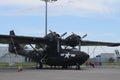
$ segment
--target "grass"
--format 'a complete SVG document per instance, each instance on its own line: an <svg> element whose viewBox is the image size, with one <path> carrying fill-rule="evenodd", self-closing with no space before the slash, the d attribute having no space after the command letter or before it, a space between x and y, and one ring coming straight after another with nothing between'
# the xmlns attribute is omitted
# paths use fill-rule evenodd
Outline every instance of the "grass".
<svg viewBox="0 0 120 80"><path fill-rule="evenodd" d="M24 67L35 67L36 65L36 63L32 62L26 62L22 63L15 63L14 67L15 66L17 67L21 65Z"/></svg>
<svg viewBox="0 0 120 80"><path fill-rule="evenodd" d="M120 66L120 62L115 62L111 63L107 62L105 62L104 61L103 66Z"/></svg>
<svg viewBox="0 0 120 80"><path fill-rule="evenodd" d="M21 63L14 63L10 66L12 67L16 67L20 66L27 67L35 67L36 65L36 63L32 62L23 62ZM9 63L0 63L0 68L10 67Z"/></svg>
<svg viewBox="0 0 120 80"><path fill-rule="evenodd" d="M8 63L2 63L4 62L0 63L0 68L3 67L8 67L9 66Z"/></svg>
<svg viewBox="0 0 120 80"><path fill-rule="evenodd" d="M14 63L11 67L19 67L17 66L30 67L35 67L36 65L36 63L34 62L24 62L20 63ZM108 63L110 62L104 62L103 64L102 62L102 66L120 66L120 62ZM2 62L1 64L0 62L0 68L5 68L10 67L10 66L9 67L9 63ZM44 66L45 66L45 65L44 64ZM83 66L84 66L84 65L83 64Z"/></svg>

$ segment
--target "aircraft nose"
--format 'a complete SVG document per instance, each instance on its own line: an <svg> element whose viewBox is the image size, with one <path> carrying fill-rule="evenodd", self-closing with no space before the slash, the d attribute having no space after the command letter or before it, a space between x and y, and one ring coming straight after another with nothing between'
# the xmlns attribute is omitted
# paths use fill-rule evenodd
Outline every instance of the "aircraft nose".
<svg viewBox="0 0 120 80"><path fill-rule="evenodd" d="M80 52L77 57L77 58L80 62L82 64L89 59L89 55L88 54L84 52Z"/></svg>
<svg viewBox="0 0 120 80"><path fill-rule="evenodd" d="M81 52L81 56L83 56L81 58L86 61L87 60L89 59L89 55L87 53L83 52Z"/></svg>

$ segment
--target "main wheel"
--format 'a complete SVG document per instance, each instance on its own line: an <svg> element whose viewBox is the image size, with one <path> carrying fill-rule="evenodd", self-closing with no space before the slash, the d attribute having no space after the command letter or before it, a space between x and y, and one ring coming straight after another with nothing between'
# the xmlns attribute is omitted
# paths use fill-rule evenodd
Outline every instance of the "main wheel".
<svg viewBox="0 0 120 80"><path fill-rule="evenodd" d="M80 70L81 68L79 64L77 64L76 67L77 70Z"/></svg>
<svg viewBox="0 0 120 80"><path fill-rule="evenodd" d="M68 67L69 66L66 65L62 66L62 69L67 69Z"/></svg>
<svg viewBox="0 0 120 80"><path fill-rule="evenodd" d="M36 63L36 69L42 69L43 68L43 64L41 63Z"/></svg>

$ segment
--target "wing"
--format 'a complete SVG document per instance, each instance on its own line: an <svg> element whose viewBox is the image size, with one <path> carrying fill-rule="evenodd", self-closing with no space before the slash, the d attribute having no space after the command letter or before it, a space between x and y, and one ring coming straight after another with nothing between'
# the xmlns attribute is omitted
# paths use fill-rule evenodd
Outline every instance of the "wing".
<svg viewBox="0 0 120 80"><path fill-rule="evenodd" d="M80 44L82 46L109 46L113 47L116 46L120 46L120 43L106 42L96 41L92 41L82 40L81 42L73 40L69 41L71 40L67 40L63 39L65 40L61 40L61 44L64 45L65 45L69 46L74 47Z"/></svg>
<svg viewBox="0 0 120 80"><path fill-rule="evenodd" d="M10 41L14 41L14 43L23 44L35 44L42 43L47 44L48 42L48 40L43 38L38 37L34 37L22 36L8 35L0 35L0 43L4 44L8 44L12 42Z"/></svg>
<svg viewBox="0 0 120 80"><path fill-rule="evenodd" d="M120 44L120 43L105 42L95 41L85 41L85 40L81 42L81 45L84 46L119 46Z"/></svg>

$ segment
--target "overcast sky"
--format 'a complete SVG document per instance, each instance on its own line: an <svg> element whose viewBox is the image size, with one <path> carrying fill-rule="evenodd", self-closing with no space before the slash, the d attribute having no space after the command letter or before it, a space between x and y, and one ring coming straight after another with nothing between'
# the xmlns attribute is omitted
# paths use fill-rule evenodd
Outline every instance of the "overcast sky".
<svg viewBox="0 0 120 80"><path fill-rule="evenodd" d="M68 35L72 33L70 32L73 32L80 35L88 34L88 36L84 39L91 40L116 42L120 42L120 0L59 0L57 1L48 3L48 30L50 29L59 33L60 34L65 33L63 32L68 32ZM0 0L0 34L9 34L10 29L11 30L13 30L19 35L32 36L36 36L40 37L44 36L45 32L44 27L44 18L45 10L44 5L45 7L44 1L38 0ZM113 52L114 48L105 48L106 52ZM104 52L103 49L99 49Z"/></svg>

